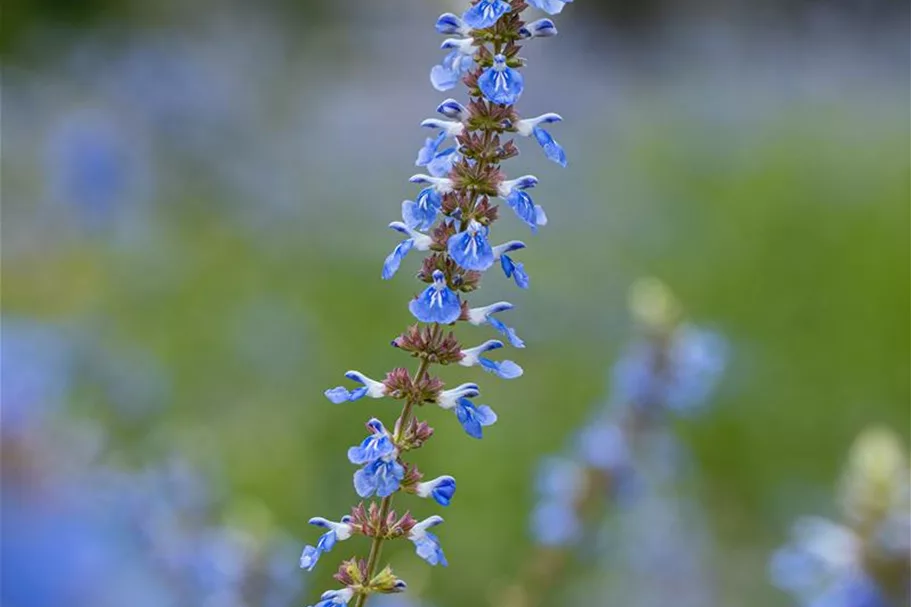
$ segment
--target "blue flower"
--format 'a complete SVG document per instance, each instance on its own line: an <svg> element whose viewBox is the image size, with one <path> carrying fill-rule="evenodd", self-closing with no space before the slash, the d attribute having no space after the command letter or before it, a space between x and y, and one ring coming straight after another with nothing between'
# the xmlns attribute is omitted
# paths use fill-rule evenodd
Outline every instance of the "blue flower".
<svg viewBox="0 0 911 607"><path fill-rule="evenodd" d="M464 123L460 120L456 121L450 121L433 118L422 120L421 127L439 129L447 136L452 137L457 137L463 134L465 127ZM447 101L459 106L460 109L454 109L451 105L446 107L442 104L437 109L440 113L447 112L458 112L467 115L468 110L452 100Z"/></svg>
<svg viewBox="0 0 911 607"><path fill-rule="evenodd" d="M404 222L408 228L417 229L428 229L433 225L440 210L442 205L442 196L433 188L423 188L414 201L407 200L402 202L402 214ZM432 238L425 236L429 240L428 245L432 244Z"/></svg>
<svg viewBox="0 0 911 607"><path fill-rule="evenodd" d="M475 326L479 326L486 323L491 325L498 331L506 336L512 346L519 348L524 348L525 344L518 336L514 330L501 321L493 317L494 314L512 309L514 307L511 303L503 301L483 307L470 309L468 315L468 321Z"/></svg>
<svg viewBox="0 0 911 607"><path fill-rule="evenodd" d="M459 102L451 98L447 98L438 106L436 111L441 114L460 123L464 123L470 116L469 110Z"/></svg>
<svg viewBox="0 0 911 607"><path fill-rule="evenodd" d="M500 260L503 271L507 278L513 278L516 284L521 288L525 289L529 288L529 278L522 263L513 261L506 253L515 250L525 248L525 244L520 241L510 241L493 248L495 261Z"/></svg>
<svg viewBox="0 0 911 607"><path fill-rule="evenodd" d="M546 546L564 546L572 543L578 538L581 531L581 526L573 505L562 500L548 499L536 506L531 517L532 532L539 544Z"/></svg>
<svg viewBox="0 0 911 607"><path fill-rule="evenodd" d="M441 516L431 516L423 521L419 522L410 530L408 538L414 543L417 555L431 565L438 565L447 566L448 564L441 548L437 537L426 529L442 524L443 520Z"/></svg>
<svg viewBox="0 0 911 607"><path fill-rule="evenodd" d="M519 29L520 38L527 39L538 37L549 37L556 36L558 32L552 19L543 18L527 24Z"/></svg>
<svg viewBox="0 0 911 607"><path fill-rule="evenodd" d="M391 222L388 227L409 236L405 240L401 241L386 258L383 265L382 278L387 281L392 278L398 270L403 259L413 248L419 251L427 251L433 243L432 238L413 229L413 227L399 222ZM427 191L434 192L429 188L419 194L418 203L410 201L403 201L402 210L407 223L409 219L415 223L427 221L429 215L431 225L439 209L432 206L433 202L432 197L424 196L422 205L422 195Z"/></svg>
<svg viewBox="0 0 911 607"><path fill-rule="evenodd" d="M566 155L563 149L553 138L547 131L540 127L541 124L549 124L562 121L562 117L554 113L548 113L537 117L518 121L515 126L518 134L525 137L534 136L544 151L547 158L561 166L566 167L567 163Z"/></svg>
<svg viewBox="0 0 911 607"><path fill-rule="evenodd" d="M493 425L497 420L497 415L489 406L485 405L476 406L467 398L460 398L456 404L455 411L458 420L467 434L472 437L480 440L483 436L482 427Z"/></svg>
<svg viewBox="0 0 911 607"><path fill-rule="evenodd" d="M547 224L547 218L542 206L534 204L531 198L524 190L535 186L538 182L537 178L531 175L527 175L520 178L501 182L498 187L498 195L506 201L520 219L530 226L532 233L536 232L538 226L543 226Z"/></svg>
<svg viewBox="0 0 911 607"><path fill-rule="evenodd" d="M416 489L416 494L423 498L432 497L436 502L442 506L448 506L456 490L456 484L455 479L451 476L440 476L430 481L419 483Z"/></svg>
<svg viewBox="0 0 911 607"><path fill-rule="evenodd" d="M566 4L571 2L574 0L528 0L529 4L552 15L560 13L565 5Z"/></svg>
<svg viewBox="0 0 911 607"><path fill-rule="evenodd" d="M461 303L457 294L448 288L444 273L436 269L433 273L433 284L427 287L424 292L409 303L409 310L419 321L429 323L449 324L455 322L461 316Z"/></svg>
<svg viewBox="0 0 911 607"><path fill-rule="evenodd" d="M386 458L394 453L396 449L387 431L380 420L373 418L367 422L367 428L371 430L371 435L364 439L359 446L349 448L348 453L348 458L351 463L356 464L368 464L382 458Z"/></svg>
<svg viewBox="0 0 911 607"><path fill-rule="evenodd" d="M576 439L576 450L578 457L590 467L600 470L612 472L614 476L629 465L630 459L629 448L622 429L616 424L603 421L597 421L590 424L580 431Z"/></svg>
<svg viewBox="0 0 911 607"><path fill-rule="evenodd" d="M511 11L511 7L509 3L504 0L480 0L466 11L463 15L464 22L475 29L483 29L491 27L498 21L500 17Z"/></svg>
<svg viewBox="0 0 911 607"><path fill-rule="evenodd" d="M350 588L343 588L345 589L327 591L320 596L321 600L312 607L343 607L347 605L354 596L354 591Z"/></svg>
<svg viewBox="0 0 911 607"><path fill-rule="evenodd" d="M343 541L351 537L352 534L351 517L346 515L342 518L340 522L333 522L321 517L315 517L310 519L310 524L330 529L321 536L315 547L309 545L304 548L300 558L300 568L312 571L317 563L322 553L328 553L338 541Z"/></svg>
<svg viewBox="0 0 911 607"><path fill-rule="evenodd" d="M467 36L471 33L471 29L461 18L454 14L450 13L444 13L436 20L435 28L438 33L446 35L456 35Z"/></svg>
<svg viewBox="0 0 911 607"><path fill-rule="evenodd" d="M445 91L454 88L462 77L471 69L474 64L473 56L475 52L472 37L463 39L448 39L442 44L441 49L452 49L444 58L441 64L433 67L430 74L431 83L436 90Z"/></svg>
<svg viewBox="0 0 911 607"><path fill-rule="evenodd" d="M499 54L494 57L494 64L485 70L478 79L478 86L485 97L491 102L504 105L514 105L524 90L524 78L520 72L507 66L505 55Z"/></svg>
<svg viewBox="0 0 911 607"><path fill-rule="evenodd" d="M381 498L387 497L393 493L399 488L405 472L404 467L394 459L377 459L354 473L354 484L356 491L360 497L367 498L375 494Z"/></svg>
<svg viewBox="0 0 911 607"><path fill-rule="evenodd" d="M386 393L386 386L381 382L370 379L358 371L348 371L345 375L345 377L361 384L363 386L350 391L341 386L331 389L325 391L326 397L335 404L339 404L343 402L352 402L360 399L366 396L373 398L382 398Z"/></svg>
<svg viewBox="0 0 911 607"><path fill-rule="evenodd" d="M463 268L467 270L486 271L494 262L494 256L492 248L487 239L488 228L471 219L465 231L451 236L448 241L448 249L450 257Z"/></svg>
<svg viewBox="0 0 911 607"><path fill-rule="evenodd" d="M486 352L504 347L503 343L497 340L488 340L479 346L461 351L462 357L459 363L461 366L470 367L476 365L480 365L483 369L496 375L504 379L511 379L519 377L523 374L522 368L514 362L508 360L500 362L493 361L480 355Z"/></svg>

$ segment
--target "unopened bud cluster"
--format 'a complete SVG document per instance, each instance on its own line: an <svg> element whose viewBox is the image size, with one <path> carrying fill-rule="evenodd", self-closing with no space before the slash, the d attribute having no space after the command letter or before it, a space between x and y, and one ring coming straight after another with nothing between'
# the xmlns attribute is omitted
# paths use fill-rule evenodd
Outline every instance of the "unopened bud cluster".
<svg viewBox="0 0 911 607"><path fill-rule="evenodd" d="M368 398L403 400L403 408L391 431L376 417L367 421L368 437L348 451L349 461L359 467L352 478L359 497L374 500L357 506L337 522L318 517L309 522L326 529L315 546L306 546L301 556L301 567L309 570L338 543L358 534L373 539L367 559L352 558L343 563L335 577L344 587L324 593L315 607L340 607L354 600L355 607L362 607L370 594L403 592L405 585L388 566L377 572L382 542L403 538L412 541L419 557L432 565L447 565L439 540L430 530L444 521L437 515L418 522L408 512L398 515L392 508L393 494L403 491L448 507L456 490L455 478L445 475L428 479L402 456L425 445L435 430L415 417L415 408L431 403L453 412L468 435L481 439L484 428L497 422L493 409L470 400L480 395L480 385L468 382L451 388L430 372L433 365L477 366L505 380L523 375L520 365L488 356L506 344L523 349L524 341L497 316L514 308L504 301L472 308L465 297L479 288L484 273L496 265L520 288L527 289L530 281L522 263L512 256L527 245L517 240L491 245L490 231L501 215L498 204L503 202L534 233L548 222L544 211L527 192L539 182L532 174L510 179L501 169L501 162L519 155L515 137L534 137L549 159L566 167L566 153L543 126L563 120L552 112L523 119L514 108L524 91L523 60L519 55L522 40L556 35L556 28L548 17L527 23L522 16L529 5L553 15L561 11L566 2L559 0L475 0L461 17L447 12L436 21L437 32L449 36L441 46L448 54L431 71L431 83L440 92L455 88L460 81L467 87L468 98L464 104L449 97L436 108L442 118L426 119L421 125L435 131L419 150L416 165L425 170L409 180L423 187L413 199L402 202L401 218L388 226L404 236L383 263L382 279L391 280L412 250L427 254L417 269L417 279L427 285L407 305L416 322L392 341L392 346L418 360L418 369L412 374L402 367L391 370L382 381L351 370L345 376L358 385L352 389L342 386L325 391L328 399L337 404ZM459 323L491 327L503 336L469 348L461 344L452 327Z"/></svg>

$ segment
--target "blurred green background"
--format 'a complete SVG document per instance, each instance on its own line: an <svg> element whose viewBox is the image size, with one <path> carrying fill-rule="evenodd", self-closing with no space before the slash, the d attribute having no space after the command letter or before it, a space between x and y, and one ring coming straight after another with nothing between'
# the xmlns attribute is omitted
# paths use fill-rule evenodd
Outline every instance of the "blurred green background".
<svg viewBox="0 0 911 607"><path fill-rule="evenodd" d="M516 222L504 221L497 242L522 236L531 246L522 255L533 289L517 293L498 277L487 277L480 299L508 298L519 306L513 323L529 347L508 355L527 370L517 382L483 378L484 401L496 407L500 420L479 443L468 438L446 411L421 410L438 432L416 459L425 473L455 475L460 489L440 534L451 566L431 571L403 545L385 553L416 594L441 607L483 604L515 575L529 549L528 513L533 504L531 481L540 455L560 450L607 394L607 371L631 335L625 293L637 276L656 275L672 287L694 322L718 331L730 342L729 368L709 410L674 425L695 460L698 500L712 538L720 605L787 605L766 579L765 562L798 514L835 512L832 497L848 445L859 430L875 422L909 435L909 149L907 49L895 7L882 2L857 21L855 7L808 5L758 16L747 6L716 11L695 3L686 19L659 3L628 21L629 6L578 1L559 16L560 37L530 47L526 94L520 112L560 111L566 121L553 130L570 155L570 168L558 173L527 141L507 171L538 174L537 199L552 223L530 242ZM351 367L374 377L411 362L388 344L411 320L404 303L418 289L413 258L389 284L379 279L381 261L397 241L384 229L413 190L406 181L423 134L417 125L443 97L427 83L427 71L439 58L430 24L443 3L314 5L137 3L85 5L74 18L66 2L15 6L7 20L4 142L3 319L39 321L81 344L81 368L94 369L93 355L120 362L110 373L81 372L66 395L62 416L98 420L117 465L133 467L176 453L223 479L228 497L219 516L263 515L303 544L317 537L305 521L314 514L336 519L356 501L344 449L362 439L364 420L375 415L391 423L399 411L391 400L333 406L321 395ZM116 161L83 181L67 172L94 152L68 148L74 122L111 131ZM331 585L332 562L368 549L357 537L324 559L297 605ZM444 369L447 384L477 377L465 369ZM435 513L436 505L400 499L421 516ZM469 343L488 337L481 329L465 329ZM117 183L97 186L113 170Z"/></svg>

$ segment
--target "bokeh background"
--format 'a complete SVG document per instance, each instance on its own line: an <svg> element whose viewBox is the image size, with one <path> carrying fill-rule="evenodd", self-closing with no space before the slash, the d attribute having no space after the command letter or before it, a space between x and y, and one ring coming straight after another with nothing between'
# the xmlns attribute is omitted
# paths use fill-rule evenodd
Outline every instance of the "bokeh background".
<svg viewBox="0 0 911 607"><path fill-rule="evenodd" d="M58 605L305 606L330 584L331 563L308 575L297 568L298 551L317 534L305 522L314 514L338 519L355 501L345 449L362 438L364 418L396 416L392 401L333 406L321 395L351 367L375 377L406 361L388 343L410 320L405 304L417 288L406 271L387 284L379 279L380 264L397 240L384 228L415 189L406 182L424 134L418 125L444 97L429 86L428 71L440 58L433 20L459 3L438 1L9 1L4 5L2 300L3 607ZM578 0L558 17L559 37L529 44L523 114L559 111L566 121L552 130L571 157L567 171L549 164L530 141L510 169L542 178L535 195L551 219L523 256L534 287L518 294L502 280L487 280L484 301L507 297L519 306L512 321L529 346L509 355L527 371L517 382L485 381L485 398L500 415L481 443L469 439L445 411L423 411L439 432L418 458L423 470L457 476L460 489L440 534L451 566L432 571L403 545L385 551L421 602L442 607L487 605L517 575L529 550L533 478L541 455L561 450L609 392L609 368L632 335L626 292L637 276L657 275L675 291L692 321L725 337L728 357L724 377L702 413L674 421L671 429L690 461L687 508L698 508L700 552L711 604L759 607L793 604L769 583L766 564L796 516L835 513L834 490L851 440L872 423L909 435L909 107L908 6L883 0L745 2ZM604 562L580 555L563 591L589 572ZM606 546L617 560L636 558L635 538ZM362 538L338 547L326 562L368 551ZM500 240L527 236L517 222L503 221ZM589 604L636 604L637 585L626 584L618 601ZM429 515L435 505L417 502L415 513Z"/></svg>

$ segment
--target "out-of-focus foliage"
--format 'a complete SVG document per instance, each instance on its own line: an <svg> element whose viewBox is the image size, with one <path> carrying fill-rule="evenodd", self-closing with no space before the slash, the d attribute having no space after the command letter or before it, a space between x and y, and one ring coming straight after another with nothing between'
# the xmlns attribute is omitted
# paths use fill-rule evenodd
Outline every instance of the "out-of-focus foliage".
<svg viewBox="0 0 911 607"><path fill-rule="evenodd" d="M177 454L199 469L223 471L226 497L214 519L248 503L304 544L308 513L343 514L353 494L343 447L363 437L351 415L393 417L382 401L333 407L321 395L350 364L372 375L408 361L386 345L407 318L408 280L379 281L380 263L395 241L385 229L408 191L402 180L421 141L420 110L440 100L426 81L432 58L412 50L430 48L435 7L424 7L395 25L364 4L363 12L327 33L247 7L224 9L200 27L134 25L115 36L103 29L69 30L25 65L10 55L4 85L3 338L23 322L75 353L73 366L37 373L28 358L13 372L4 341L4 372L27 378L29 401L3 401L4 430L15 418L14 406L61 405L49 414L63 425L85 419L102 428L116 467L144 468ZM787 600L766 581L766 560L800 514L832 512L831 489L853 437L871 422L891 427L908 443L909 361L907 71L889 53L889 30L862 48L854 38L790 39L787 48L760 28L748 44L702 29L689 33L699 43L677 53L678 37L648 49L591 45L604 31L577 18L528 74L552 85L521 103L540 112L572 90L561 140L573 161L568 172L540 187L551 223L525 259L537 296L517 299L516 329L536 342L516 359L528 372L507 390L492 382L484 394L501 418L478 449L443 411L425 411L439 431L417 464L465 478L447 522L448 571L430 571L406 549L386 553L413 592L441 607L482 604L512 578L530 544L526 523L535 499L529 481L540 455L560 448L606 393L608 369L629 336L625 297L635 277L654 274L672 286L693 322L719 330L730 343L730 366L710 410L674 425L700 473L692 493L717 548L712 577L719 603L761 607ZM312 585L325 587L329 572L317 571ZM531 172L546 160L521 156ZM446 372L452 382L468 379L457 369ZM491 298L508 286L490 282Z"/></svg>

